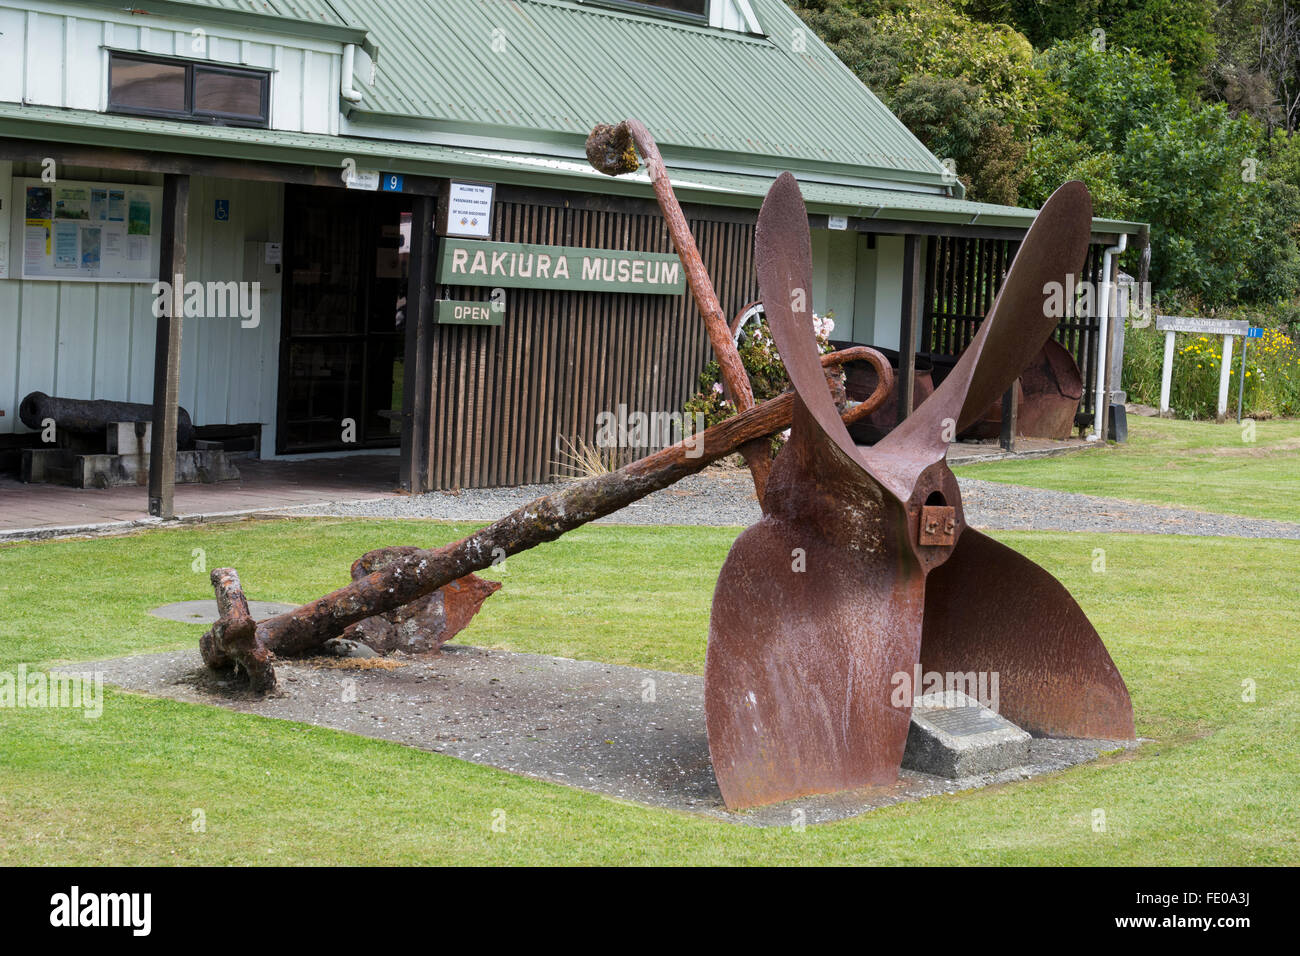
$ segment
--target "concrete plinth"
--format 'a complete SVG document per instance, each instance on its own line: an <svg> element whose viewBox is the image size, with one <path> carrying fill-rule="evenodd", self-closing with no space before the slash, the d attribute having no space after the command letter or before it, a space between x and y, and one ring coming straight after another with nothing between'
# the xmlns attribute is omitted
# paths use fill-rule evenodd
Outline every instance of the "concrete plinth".
<svg viewBox="0 0 1300 956"><path fill-rule="evenodd" d="M961 692L947 691L916 697L902 767L949 778L957 778L997 772L1025 764L1029 758L1030 735L1002 717Z"/></svg>

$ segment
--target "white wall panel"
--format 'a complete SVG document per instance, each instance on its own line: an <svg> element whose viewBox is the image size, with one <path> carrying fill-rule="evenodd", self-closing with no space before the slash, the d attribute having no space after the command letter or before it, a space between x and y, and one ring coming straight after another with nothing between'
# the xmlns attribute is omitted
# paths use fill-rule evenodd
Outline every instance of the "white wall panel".
<svg viewBox="0 0 1300 956"><path fill-rule="evenodd" d="M17 402L33 389L75 398L97 398L151 402L155 325L150 284L78 283L0 279L0 410L0 434L27 430L17 420ZM185 319L182 337L181 400L197 424L253 422L274 426L278 364L280 294L274 284L262 295L260 325L243 329L239 316ZM191 181L189 279L201 281L253 281L244 275L244 243L282 241L284 189L278 184L196 178ZM94 181L159 184L161 177L82 167L63 169L64 177ZM229 222L215 219L215 200L229 200ZM39 173L39 167L20 163L13 172L20 177Z"/></svg>
<svg viewBox="0 0 1300 956"><path fill-rule="evenodd" d="M20 5L14 0L0 0L0 101L98 111L107 107L107 48L271 70L272 129L337 134L339 122L342 45L332 42L285 37L283 43L267 42L266 34L203 24L199 8L192 23L147 16L147 26L126 11L34 0ZM203 29L205 42L195 49L193 29Z"/></svg>
<svg viewBox="0 0 1300 956"><path fill-rule="evenodd" d="M55 106L64 106L63 97L64 17L32 12L27 19L26 28L24 89L20 97L14 98L31 104Z"/></svg>
<svg viewBox="0 0 1300 956"><path fill-rule="evenodd" d="M19 315L20 293L19 283L0 280L0 410L4 413L0 418L0 435L14 431L17 418L17 409L21 396L17 395L18 387Z"/></svg>
<svg viewBox="0 0 1300 956"><path fill-rule="evenodd" d="M26 11L12 8L0 7L0 101L21 102L25 81L25 32L27 15Z"/></svg>
<svg viewBox="0 0 1300 956"><path fill-rule="evenodd" d="M68 47L71 52L71 58L65 66L65 105L73 109L96 110L100 109L103 65L100 50L102 42L103 23L92 19L80 18L70 25Z"/></svg>

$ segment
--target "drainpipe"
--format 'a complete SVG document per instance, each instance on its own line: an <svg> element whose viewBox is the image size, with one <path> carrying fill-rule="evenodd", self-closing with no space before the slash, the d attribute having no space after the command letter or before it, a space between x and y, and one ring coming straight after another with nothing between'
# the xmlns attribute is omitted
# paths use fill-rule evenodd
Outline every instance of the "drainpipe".
<svg viewBox="0 0 1300 956"><path fill-rule="evenodd" d="M354 71L356 48L356 44L346 44L343 53L343 60L341 76L340 95L343 99L351 103L360 103L363 97L361 92L353 88Z"/></svg>
<svg viewBox="0 0 1300 956"><path fill-rule="evenodd" d="M1103 255L1101 284L1098 294L1098 314L1099 322L1096 372L1096 389L1094 423L1094 432L1087 437L1088 441L1098 441L1104 432L1105 416L1108 411L1107 346L1109 331L1109 315L1112 257L1123 252L1127 244L1127 234L1120 233L1118 244L1105 249Z"/></svg>

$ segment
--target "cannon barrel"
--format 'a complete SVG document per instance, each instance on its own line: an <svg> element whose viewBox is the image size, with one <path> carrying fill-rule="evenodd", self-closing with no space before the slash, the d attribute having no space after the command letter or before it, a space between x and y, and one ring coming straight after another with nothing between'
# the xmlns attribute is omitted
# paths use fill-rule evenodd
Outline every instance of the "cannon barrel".
<svg viewBox="0 0 1300 956"><path fill-rule="evenodd" d="M19 419L29 428L40 431L46 419L53 419L57 428L73 434L103 436L107 425L117 422L152 422L154 408L148 404L111 401L74 399L51 396L35 390L22 400L19 407ZM183 408L178 408L177 425L177 444L179 449L192 449L194 441L194 428L189 413Z"/></svg>

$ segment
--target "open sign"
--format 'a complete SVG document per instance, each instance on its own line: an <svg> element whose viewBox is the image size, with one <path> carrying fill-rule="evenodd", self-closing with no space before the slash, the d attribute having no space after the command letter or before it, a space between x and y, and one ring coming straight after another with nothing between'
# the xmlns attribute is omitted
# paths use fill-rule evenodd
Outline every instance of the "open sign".
<svg viewBox="0 0 1300 956"><path fill-rule="evenodd" d="M439 300L437 304L437 324L444 324L501 326L505 313L504 307L496 307L490 302Z"/></svg>

